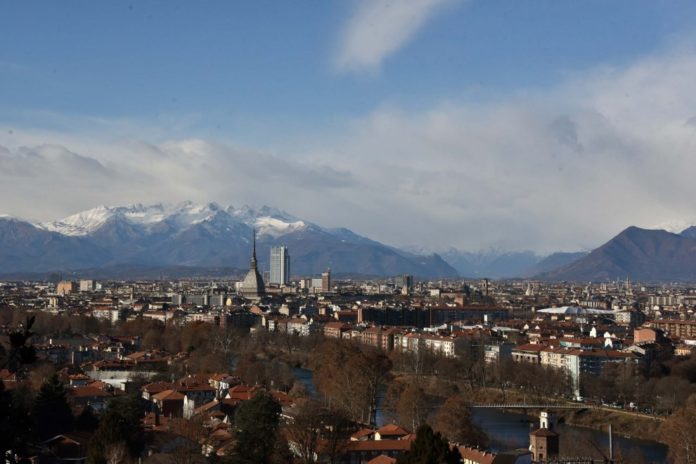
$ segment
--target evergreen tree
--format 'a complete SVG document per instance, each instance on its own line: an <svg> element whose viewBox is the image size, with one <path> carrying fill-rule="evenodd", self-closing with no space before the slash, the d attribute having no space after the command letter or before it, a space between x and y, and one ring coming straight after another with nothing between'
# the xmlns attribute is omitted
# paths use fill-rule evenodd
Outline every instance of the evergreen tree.
<svg viewBox="0 0 696 464"><path fill-rule="evenodd" d="M411 445L410 450L399 457L396 464L456 464L460 462L460 456L458 451L450 447L449 442L439 433L435 433L429 425L425 424L420 427L417 432L415 441Z"/></svg>
<svg viewBox="0 0 696 464"><path fill-rule="evenodd" d="M139 396L132 395L127 397L116 398L110 401L100 420L95 434L89 444L88 457L88 462L92 464L104 464L111 455L124 453L132 458L136 458L143 449L144 441L141 419L143 411Z"/></svg>
<svg viewBox="0 0 696 464"><path fill-rule="evenodd" d="M9 346L9 351L0 343L0 369L7 369L13 373L17 372L24 366L34 363L36 360L36 352L34 347L29 344L29 340L33 335L31 329L35 321L35 316L27 317L26 324L12 331L8 334Z"/></svg>
<svg viewBox="0 0 696 464"><path fill-rule="evenodd" d="M75 429L83 431L92 431L96 430L99 424L99 419L94 413L91 407L87 406L82 411L75 420Z"/></svg>
<svg viewBox="0 0 696 464"><path fill-rule="evenodd" d="M269 463L274 452L278 437L279 419L281 411L281 406L273 397L266 393L259 393L252 399L238 406L235 416L235 425L237 442L235 448L235 452L238 462L260 464Z"/></svg>
<svg viewBox="0 0 696 464"><path fill-rule="evenodd" d="M55 436L61 433L65 433L73 430L74 422L74 418L67 400L66 388L55 373L43 383L35 401L32 413L37 438L42 441Z"/></svg>
<svg viewBox="0 0 696 464"><path fill-rule="evenodd" d="M0 456L4 456L8 463L23 462L28 462L24 457L28 455L27 451L31 436L31 421L28 405L29 401L24 401L19 397L21 393L19 389L14 391L7 391L5 387L4 382L0 380Z"/></svg>

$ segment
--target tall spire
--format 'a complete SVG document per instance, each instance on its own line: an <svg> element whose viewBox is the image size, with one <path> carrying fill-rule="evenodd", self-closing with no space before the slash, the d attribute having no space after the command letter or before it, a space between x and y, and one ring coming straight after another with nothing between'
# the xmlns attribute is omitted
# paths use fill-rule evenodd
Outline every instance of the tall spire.
<svg viewBox="0 0 696 464"><path fill-rule="evenodd" d="M250 270L246 275L240 287L241 294L248 298L257 299L264 295L265 289L263 279L258 271L256 253L256 235L255 226L252 229L252 257L250 263Z"/></svg>
<svg viewBox="0 0 696 464"><path fill-rule="evenodd" d="M252 232L253 236L252 239L253 243L253 247L251 263L251 268L255 270L257 268L256 247L256 242L255 227L253 227Z"/></svg>

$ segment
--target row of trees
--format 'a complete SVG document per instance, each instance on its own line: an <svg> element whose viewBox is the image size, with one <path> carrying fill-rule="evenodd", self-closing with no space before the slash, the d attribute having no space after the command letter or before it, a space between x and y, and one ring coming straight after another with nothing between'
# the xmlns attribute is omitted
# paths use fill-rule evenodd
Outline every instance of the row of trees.
<svg viewBox="0 0 696 464"><path fill-rule="evenodd" d="M318 389L324 396L332 407L342 410L352 421L363 424L374 424L376 419L377 402L379 393L390 379L390 373L392 366L390 359L381 351L351 343L347 343L334 340L325 340L312 353L310 360L310 366L313 372L314 381Z"/></svg>
<svg viewBox="0 0 696 464"><path fill-rule="evenodd" d="M396 371L410 374L418 378L425 377L436 378L437 382L474 392L490 387L499 389L504 395L513 388L525 392L529 397L552 398L569 398L573 396L573 385L567 372L556 368L504 360L490 365L485 362L483 347L492 341L482 337L478 339L463 339L457 341L458 358L444 358L424 351L416 354L394 353L391 357ZM637 365L628 363L607 363L599 376L583 375L581 385L583 396L605 402L624 404L634 403L657 414L668 414L682 406L690 395L696 392L696 354L686 359L674 358L668 350L661 350L650 360ZM441 390L448 390L440 384Z"/></svg>

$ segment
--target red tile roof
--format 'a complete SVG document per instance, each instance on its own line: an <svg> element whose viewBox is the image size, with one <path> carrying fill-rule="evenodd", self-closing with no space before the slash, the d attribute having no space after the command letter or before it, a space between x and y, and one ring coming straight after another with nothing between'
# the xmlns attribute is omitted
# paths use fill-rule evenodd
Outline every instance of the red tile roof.
<svg viewBox="0 0 696 464"><path fill-rule="evenodd" d="M173 390L166 390L152 396L153 399L160 401L184 401L185 395Z"/></svg>

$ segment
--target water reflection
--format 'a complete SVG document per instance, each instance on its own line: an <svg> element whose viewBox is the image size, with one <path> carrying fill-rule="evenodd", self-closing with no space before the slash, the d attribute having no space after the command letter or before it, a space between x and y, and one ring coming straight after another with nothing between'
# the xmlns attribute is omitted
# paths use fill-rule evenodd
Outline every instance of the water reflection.
<svg viewBox="0 0 696 464"><path fill-rule="evenodd" d="M487 433L491 440L490 445L493 451L501 451L529 447L529 431L537 421L536 417L493 409L474 409L473 414L474 421ZM600 431L563 424L558 424L558 431L561 436L561 450L563 454L589 456L600 458L608 456L608 434ZM614 453L637 463L667 463L667 447L657 442L614 436ZM306 389L309 395L316 398L318 394L311 371L303 368L293 368L294 376ZM385 392L383 388L378 397L378 408L376 418L378 426L393 422L394 418L383 407Z"/></svg>
<svg viewBox="0 0 696 464"><path fill-rule="evenodd" d="M474 409L473 414L474 420L489 436L491 440L490 444L493 451L498 451L521 448L529 448L529 433L533 423L536 424L535 417L492 409ZM561 437L561 453L568 455L580 455L600 458L608 456L609 441L607 432L562 424L558 424L558 431ZM614 436L614 450L616 455L620 455L627 458L634 457L636 462L640 462L640 457L646 463L662 463L667 462L667 447L657 442Z"/></svg>

